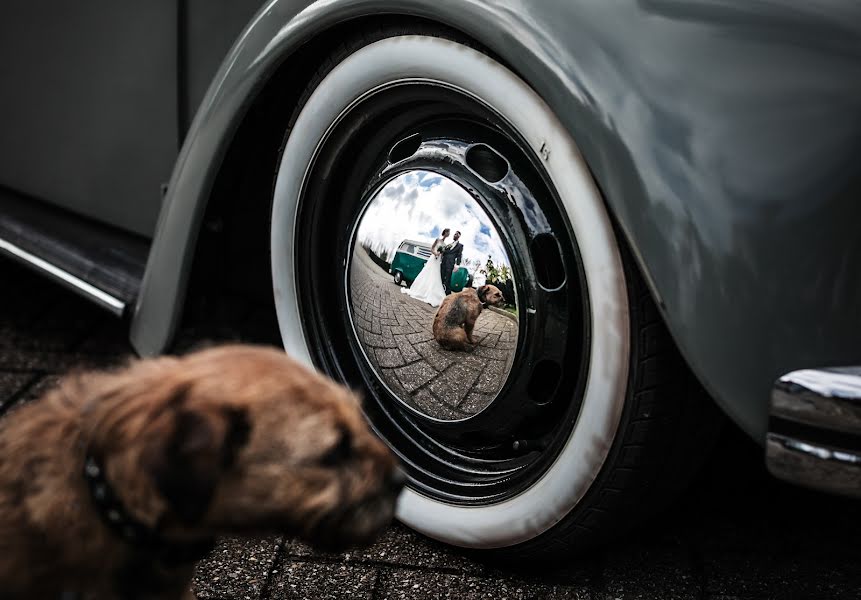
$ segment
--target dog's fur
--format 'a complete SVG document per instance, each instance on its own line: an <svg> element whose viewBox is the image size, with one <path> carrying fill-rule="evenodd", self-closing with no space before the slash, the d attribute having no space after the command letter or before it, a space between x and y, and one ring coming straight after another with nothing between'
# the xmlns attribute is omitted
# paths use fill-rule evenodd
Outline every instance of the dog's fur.
<svg viewBox="0 0 861 600"><path fill-rule="evenodd" d="M475 323L482 311L484 304L495 306L504 306L505 298L499 289L492 285L485 285L476 289L468 288L458 293L446 296L439 308L433 321L433 333L434 337L441 347L450 350L470 351L474 348L475 342L472 335Z"/></svg>
<svg viewBox="0 0 861 600"><path fill-rule="evenodd" d="M137 361L115 372L72 375L43 397L0 418L0 597L55 598L61 589L85 590L99 597L177 598L187 594L193 566L167 567L119 538L103 524L82 475L85 451L102 456L106 477L129 513L171 541L205 540L221 534L285 533L330 550L371 541L391 519L403 479L390 452L367 428L356 397L344 388L296 363L278 350L247 346L224 346L177 358L168 357ZM151 586L151 596L143 591L145 581Z"/></svg>

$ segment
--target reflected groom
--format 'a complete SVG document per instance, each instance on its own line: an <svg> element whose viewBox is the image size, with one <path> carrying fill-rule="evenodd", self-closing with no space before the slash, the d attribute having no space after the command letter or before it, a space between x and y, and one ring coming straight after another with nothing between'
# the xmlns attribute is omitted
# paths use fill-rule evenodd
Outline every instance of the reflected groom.
<svg viewBox="0 0 861 600"><path fill-rule="evenodd" d="M442 252L441 273L441 279L446 295L451 293L450 287L452 274L455 264L461 265L463 245L458 242L461 234L458 230L453 237L454 242L450 245Z"/></svg>

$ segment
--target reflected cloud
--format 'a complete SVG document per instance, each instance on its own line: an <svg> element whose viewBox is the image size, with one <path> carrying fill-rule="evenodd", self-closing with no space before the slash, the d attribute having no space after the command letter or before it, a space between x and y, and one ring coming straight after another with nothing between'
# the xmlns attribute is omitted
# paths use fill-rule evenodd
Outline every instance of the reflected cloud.
<svg viewBox="0 0 861 600"><path fill-rule="evenodd" d="M496 265L510 267L501 239L484 211L466 191L451 180L427 171L413 171L400 175L386 184L370 203L358 229L357 235L360 245L370 248L378 256L393 256L403 239L425 240L429 246L445 227L452 233L460 230L464 262L473 265L484 265L489 255ZM447 240L452 241L451 234Z"/></svg>

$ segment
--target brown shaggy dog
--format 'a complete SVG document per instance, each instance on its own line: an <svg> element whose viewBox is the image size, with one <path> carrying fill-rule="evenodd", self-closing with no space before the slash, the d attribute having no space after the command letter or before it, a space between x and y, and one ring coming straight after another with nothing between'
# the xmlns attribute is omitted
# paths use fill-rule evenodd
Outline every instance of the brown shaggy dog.
<svg viewBox="0 0 861 600"><path fill-rule="evenodd" d="M370 542L390 520L404 480L390 452L367 428L356 397L344 388L307 369L277 350L248 346L224 346L177 358L168 357L138 361L119 371L71 376L40 400L27 404L0 419L0 597L55 598L61 590L87 591L97 598L178 598L187 594L195 560L207 553L216 535L276 532L297 536L326 550Z"/></svg>
<svg viewBox="0 0 861 600"><path fill-rule="evenodd" d="M458 293L449 295L444 299L437 312L433 324L433 333L434 337L441 347L451 350L473 350L475 342L472 336L474 326L485 305L498 306L504 305L505 299L499 289L492 285L483 285L476 290L472 288L468 288Z"/></svg>

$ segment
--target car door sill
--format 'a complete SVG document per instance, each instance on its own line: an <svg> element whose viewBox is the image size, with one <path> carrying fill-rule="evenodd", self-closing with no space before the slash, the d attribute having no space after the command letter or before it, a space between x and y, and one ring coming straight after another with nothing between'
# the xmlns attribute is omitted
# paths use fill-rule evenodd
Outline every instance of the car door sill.
<svg viewBox="0 0 861 600"><path fill-rule="evenodd" d="M0 187L0 254L6 255L73 290L117 316L124 316L128 308L133 306L139 292L149 250L149 241L141 237L75 214Z"/></svg>
<svg viewBox="0 0 861 600"><path fill-rule="evenodd" d="M118 316L122 316L125 311L126 303L101 290L81 279L24 250L0 237L0 250L15 259L47 275L62 284L101 305L108 310Z"/></svg>

